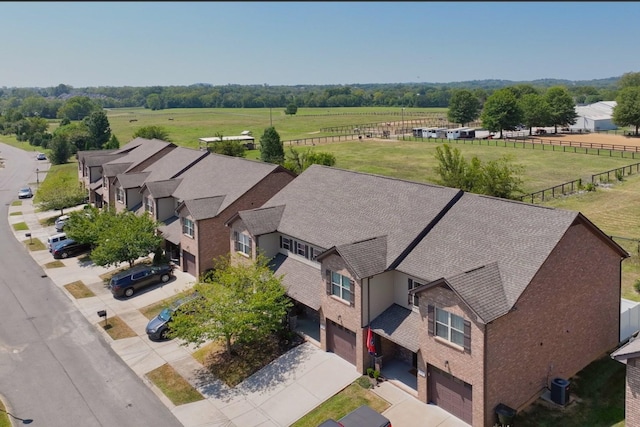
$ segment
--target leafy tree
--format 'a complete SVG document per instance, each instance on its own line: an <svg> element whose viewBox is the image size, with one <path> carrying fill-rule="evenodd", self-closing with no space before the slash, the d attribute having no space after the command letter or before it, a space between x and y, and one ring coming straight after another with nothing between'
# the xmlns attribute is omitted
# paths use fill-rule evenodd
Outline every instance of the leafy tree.
<svg viewBox="0 0 640 427"><path fill-rule="evenodd" d="M520 176L523 171L523 166L511 164L511 158L504 156L497 160L490 161L484 164L475 155L468 164L457 148L451 149L448 143L437 147L435 156L438 161L436 171L439 175L441 184L449 187L458 188L464 191L504 198L514 198L522 192L521 187L522 182Z"/></svg>
<svg viewBox="0 0 640 427"><path fill-rule="evenodd" d="M65 138L58 136L54 136L51 142L49 143L47 148L50 150L49 159L53 165L58 165L67 163L69 158L71 155L71 148L69 142Z"/></svg>
<svg viewBox="0 0 640 427"><path fill-rule="evenodd" d="M283 164L284 160L284 150L283 145L280 139L280 136L274 127L267 127L260 139L260 144L261 160L265 162L277 164Z"/></svg>
<svg viewBox="0 0 640 427"><path fill-rule="evenodd" d="M215 260L215 269L193 287L201 297L189 303L187 308L175 314L169 336L182 338L186 343L192 343L198 346L210 340L224 339L227 353L231 356L234 342L252 342L268 336L274 332L281 331L286 314L292 304L281 281L268 266L267 260L260 255L254 263L243 262L233 263L228 258L219 258Z"/></svg>
<svg viewBox="0 0 640 427"><path fill-rule="evenodd" d="M106 149L117 149L120 147L120 143L118 139L115 135L116 134L112 134L109 140L104 146L103 148Z"/></svg>
<svg viewBox="0 0 640 427"><path fill-rule="evenodd" d="M451 98L449 105L449 109L447 113L448 120L453 123L459 123L463 126L470 122L472 122L477 119L480 114L481 107L479 99L470 90L462 89L455 92Z"/></svg>
<svg viewBox="0 0 640 427"><path fill-rule="evenodd" d="M64 209L82 204L86 196L86 191L82 188L74 177L61 177L52 179L47 177L37 191L36 198L36 202L41 210L60 210L60 214L64 215Z"/></svg>
<svg viewBox="0 0 640 427"><path fill-rule="evenodd" d="M64 139L69 145L69 149L72 155L79 150L83 150L91 148L90 141L91 135L90 137L89 131L85 123L81 121L82 122L72 122L64 126L61 126L56 129L53 134L55 139Z"/></svg>
<svg viewBox="0 0 640 427"><path fill-rule="evenodd" d="M618 88L623 89L629 87L636 87L640 86L640 72L630 72L622 75L618 81Z"/></svg>
<svg viewBox="0 0 640 427"><path fill-rule="evenodd" d="M546 99L538 94L531 93L522 96L518 101L522 114L522 123L528 127L531 135L532 126L541 127L551 124L551 111Z"/></svg>
<svg viewBox="0 0 640 427"><path fill-rule="evenodd" d="M146 107L154 111L156 110L160 110L164 108L164 103L160 95L156 94L151 94L147 96L146 101Z"/></svg>
<svg viewBox="0 0 640 427"><path fill-rule="evenodd" d="M301 151L295 150L292 146L288 152L284 162L285 168L297 174L299 174L313 164L318 164L328 166L334 166L336 161L335 157L332 153L324 152L316 152L309 148L305 151Z"/></svg>
<svg viewBox="0 0 640 427"><path fill-rule="evenodd" d="M213 143L210 147L211 152L235 157L246 157L246 147L239 141L234 141L222 140Z"/></svg>
<svg viewBox="0 0 640 427"><path fill-rule="evenodd" d="M70 120L81 120L88 116L93 112L102 110L101 106L96 103L86 96L77 96L71 98L64 103L62 107L58 110L57 115L58 118L66 118Z"/></svg>
<svg viewBox="0 0 640 427"><path fill-rule="evenodd" d="M99 149L104 148L104 146L109 140L111 136L111 131L109 122L106 114L102 111L94 111L87 117L84 120L89 133L90 140L87 148L94 148Z"/></svg>
<svg viewBox="0 0 640 427"><path fill-rule="evenodd" d="M110 228L115 221L116 215L112 209L99 209L93 206L88 206L86 209L69 213L69 219L65 224L65 231L68 237L73 239L78 242L91 244L93 247L97 246L105 232Z"/></svg>
<svg viewBox="0 0 640 427"><path fill-rule="evenodd" d="M142 127L135 131L133 135L133 138L141 137L147 139L158 139L163 141L170 142L168 131L164 128L160 126L152 125L148 126Z"/></svg>
<svg viewBox="0 0 640 427"><path fill-rule="evenodd" d="M478 183L479 184L476 192L497 197L509 199L517 196L517 193L522 193L522 181L520 177L524 169L521 165L513 165L509 156L503 156L501 159L489 161L481 167L481 178Z"/></svg>
<svg viewBox="0 0 640 427"><path fill-rule="evenodd" d="M294 115L297 113L298 107L296 104L292 103L290 104L288 104L285 110L285 114L288 115Z"/></svg>
<svg viewBox="0 0 640 427"><path fill-rule="evenodd" d="M613 114L612 121L619 126L635 126L635 135L638 136L638 131L640 124L640 86L627 86L620 91L616 99L617 103L613 110Z"/></svg>
<svg viewBox="0 0 640 427"><path fill-rule="evenodd" d="M554 132L557 133L557 126L565 126L576 123L577 113L575 110L575 102L565 87L556 86L548 89L545 94L545 98L550 108L551 117L550 124L554 126Z"/></svg>
<svg viewBox="0 0 640 427"><path fill-rule="evenodd" d="M158 249L162 242L162 237L156 234L158 224L148 215L138 215L129 210L113 214L114 218L105 221L109 226L98 231L98 242L91 254L92 261L99 266L116 266L127 261L131 268L137 259L150 254Z"/></svg>
<svg viewBox="0 0 640 427"><path fill-rule="evenodd" d="M495 91L485 102L481 116L481 120L484 127L490 131L494 132L499 131L502 139L502 130L513 130L522 120L522 113L518 105L516 97L511 90L506 88Z"/></svg>
<svg viewBox="0 0 640 427"><path fill-rule="evenodd" d="M475 174L471 173L469 164L466 161L458 148L452 148L447 144L436 147L435 157L439 164L434 168L440 177L440 183L445 186L449 187L458 188L465 191L471 191L474 185L473 180Z"/></svg>

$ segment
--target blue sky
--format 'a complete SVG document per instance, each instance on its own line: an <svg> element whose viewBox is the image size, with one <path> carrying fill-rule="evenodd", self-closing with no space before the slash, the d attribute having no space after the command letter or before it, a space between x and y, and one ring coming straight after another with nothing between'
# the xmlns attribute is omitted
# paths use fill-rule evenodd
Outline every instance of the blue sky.
<svg viewBox="0 0 640 427"><path fill-rule="evenodd" d="M640 72L638 45L640 38L640 2L95 2L0 2L0 59L0 87L49 87L63 83L75 87L98 86L135 86L209 84L266 84L273 85L440 82L494 79L521 81L548 78L587 80L619 76L626 72Z"/></svg>

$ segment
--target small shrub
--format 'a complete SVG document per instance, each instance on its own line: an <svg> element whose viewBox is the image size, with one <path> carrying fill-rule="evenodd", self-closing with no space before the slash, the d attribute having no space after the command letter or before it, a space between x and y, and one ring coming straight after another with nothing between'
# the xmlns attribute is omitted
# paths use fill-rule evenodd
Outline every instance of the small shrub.
<svg viewBox="0 0 640 427"><path fill-rule="evenodd" d="M624 177L624 174L622 169L619 169L615 171L616 180L620 182L623 181Z"/></svg>
<svg viewBox="0 0 640 427"><path fill-rule="evenodd" d="M635 288L636 292L639 292L640 294L640 279L636 279L636 281L634 283L634 290Z"/></svg>
<svg viewBox="0 0 640 427"><path fill-rule="evenodd" d="M374 375L374 370L375 372L374 368L368 367L370 368L367 368L366 372L369 377L373 377Z"/></svg>
<svg viewBox="0 0 640 427"><path fill-rule="evenodd" d="M378 370L374 370L373 374L373 378L376 380L378 380L380 376L380 371Z"/></svg>
<svg viewBox="0 0 640 427"><path fill-rule="evenodd" d="M596 185L593 183L587 183L585 187L585 190L589 192L596 191Z"/></svg>
<svg viewBox="0 0 640 427"><path fill-rule="evenodd" d="M365 389L369 389L373 387L372 386L370 379L366 376L360 376L356 381L357 384L361 387Z"/></svg>

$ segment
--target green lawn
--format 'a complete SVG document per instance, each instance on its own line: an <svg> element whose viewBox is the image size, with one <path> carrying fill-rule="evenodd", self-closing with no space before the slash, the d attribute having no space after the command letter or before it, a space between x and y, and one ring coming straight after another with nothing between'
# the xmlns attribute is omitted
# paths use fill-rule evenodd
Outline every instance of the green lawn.
<svg viewBox="0 0 640 427"><path fill-rule="evenodd" d="M194 148L198 148L199 138L214 136L219 133L225 136L239 135L243 130L251 130L257 142L265 129L272 124L277 130L282 140L287 140L316 137L330 134L320 132L321 128L333 126L347 126L370 123L401 122L401 109L389 107L358 107L356 108L299 108L296 115L288 116L284 114L284 108L272 109L267 108L249 109L228 108L176 109L152 111L144 108L126 109L108 109L107 114L112 132L119 140L122 145L131 140L135 131L141 127L153 125L161 126L167 130L172 141L179 145ZM405 113L405 122L408 127L411 119L416 119L411 115L416 112L445 113L445 108L406 108Z"/></svg>

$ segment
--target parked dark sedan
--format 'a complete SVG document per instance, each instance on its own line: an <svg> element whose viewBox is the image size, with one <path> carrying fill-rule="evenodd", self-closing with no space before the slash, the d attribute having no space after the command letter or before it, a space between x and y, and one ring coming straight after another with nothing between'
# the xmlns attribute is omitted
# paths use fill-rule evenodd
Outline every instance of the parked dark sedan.
<svg viewBox="0 0 640 427"><path fill-rule="evenodd" d="M52 254L55 259L66 258L87 252L91 249L91 245L87 243L79 243L72 239L66 239L55 244L52 248Z"/></svg>
<svg viewBox="0 0 640 427"><path fill-rule="evenodd" d="M114 297L131 297L137 291L152 285L159 283L165 283L170 280L173 272L173 265L153 265L141 264L113 275L110 280L109 287Z"/></svg>

